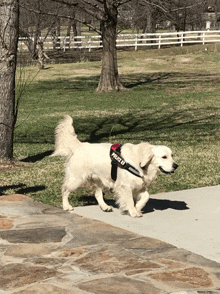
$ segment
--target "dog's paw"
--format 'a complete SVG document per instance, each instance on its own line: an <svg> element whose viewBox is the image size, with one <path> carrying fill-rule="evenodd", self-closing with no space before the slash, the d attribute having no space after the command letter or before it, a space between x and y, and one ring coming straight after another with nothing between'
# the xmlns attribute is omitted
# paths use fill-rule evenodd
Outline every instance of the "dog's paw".
<svg viewBox="0 0 220 294"><path fill-rule="evenodd" d="M136 210L137 209L131 211L131 209L129 212L130 216L134 218L141 217L143 216L141 212Z"/></svg>
<svg viewBox="0 0 220 294"><path fill-rule="evenodd" d="M75 208L70 205L67 206L63 207L63 210L68 211L73 211L74 209Z"/></svg>
<svg viewBox="0 0 220 294"><path fill-rule="evenodd" d="M111 206L109 206L103 211L108 212L113 212L113 207Z"/></svg>
<svg viewBox="0 0 220 294"><path fill-rule="evenodd" d="M138 212L138 216L136 217L143 217L143 213L142 215L141 211L136 211Z"/></svg>
<svg viewBox="0 0 220 294"><path fill-rule="evenodd" d="M105 207L101 207L101 209L105 212L113 212L113 207L111 206L106 205Z"/></svg>

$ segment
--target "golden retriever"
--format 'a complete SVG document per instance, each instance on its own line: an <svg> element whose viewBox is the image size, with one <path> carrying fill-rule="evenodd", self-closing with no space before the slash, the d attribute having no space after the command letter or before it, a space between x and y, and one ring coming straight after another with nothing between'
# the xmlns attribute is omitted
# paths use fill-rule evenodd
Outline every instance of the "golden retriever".
<svg viewBox="0 0 220 294"><path fill-rule="evenodd" d="M167 174L173 173L178 166L174 161L171 149L165 146L157 145L152 145L146 142L135 144L127 143L122 146L121 151L121 157L139 172L139 176L134 175L127 170L119 167L117 170L117 179L114 181L111 177L111 162L110 153L111 143L85 143L78 140L72 125L73 122L71 116L66 116L57 126L55 132L55 150L52 156L66 156L68 157L65 169L65 176L62 187L62 193L63 209L69 211L74 209L69 203L68 198L71 192L84 185L89 182L95 186L95 196L102 211L112 211L112 207L108 206L104 201L102 191L104 187L111 189L115 192L120 209L129 213L131 217L138 217L142 216L141 211L149 199L149 195L146 189L149 184L153 181L160 172Z"/></svg>

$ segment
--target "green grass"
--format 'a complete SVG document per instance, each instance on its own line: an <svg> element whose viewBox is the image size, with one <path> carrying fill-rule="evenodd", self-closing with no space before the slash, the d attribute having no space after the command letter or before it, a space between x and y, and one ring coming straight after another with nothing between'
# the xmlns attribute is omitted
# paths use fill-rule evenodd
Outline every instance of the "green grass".
<svg viewBox="0 0 220 294"><path fill-rule="evenodd" d="M180 166L173 176L160 175L155 182L149 189L150 194L220 184L220 56L219 52L187 52L188 48L184 51L173 49L120 52L118 54L119 70L123 84L130 90L119 93L100 94L95 92L98 83L101 66L100 62L48 65L48 69L38 72L37 67L30 67L22 68L22 74L17 73L22 86L17 87L17 96L25 81L29 82L37 74L22 96L19 111L18 120L15 131L14 148L14 156L23 160L16 170L0 173L2 194L17 193L26 194L39 201L61 207L61 186L64 173L64 158L52 158L48 156L54 147L54 128L64 114L69 114L73 117L75 129L80 140L92 142L127 142L138 143L142 141L148 141L153 144L162 144L170 146L174 152L176 160ZM80 189L71 196L71 202L75 205L83 205L95 202L93 197L87 197L93 192L86 189ZM106 192L108 197L113 196Z"/></svg>

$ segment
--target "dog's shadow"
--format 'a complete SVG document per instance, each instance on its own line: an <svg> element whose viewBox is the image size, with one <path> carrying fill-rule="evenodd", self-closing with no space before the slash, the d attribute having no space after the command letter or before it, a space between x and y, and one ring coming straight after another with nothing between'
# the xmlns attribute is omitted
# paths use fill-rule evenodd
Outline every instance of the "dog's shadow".
<svg viewBox="0 0 220 294"><path fill-rule="evenodd" d="M151 198L147 203L143 209L142 208L142 213L144 214L153 212L157 210L164 210L168 209L181 210L185 210L190 209L188 208L186 202L182 201L176 201L164 199L157 199ZM117 206L114 200L106 200L106 203L111 206L116 208Z"/></svg>
<svg viewBox="0 0 220 294"><path fill-rule="evenodd" d="M145 207L143 208L142 212L144 213L148 213L153 212L156 210L164 210L168 209L181 210L186 210L190 208L186 206L188 205L183 201L176 201L164 199L158 199L150 198Z"/></svg>

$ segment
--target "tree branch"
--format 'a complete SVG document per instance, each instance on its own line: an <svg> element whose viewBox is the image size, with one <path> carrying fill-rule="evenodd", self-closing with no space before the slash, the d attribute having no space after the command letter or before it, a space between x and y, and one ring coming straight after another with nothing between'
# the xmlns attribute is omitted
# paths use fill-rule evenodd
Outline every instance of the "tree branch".
<svg viewBox="0 0 220 294"><path fill-rule="evenodd" d="M145 0L141 0L144 2L142 3L145 3L149 5L154 6L158 8L164 12L165 13L170 13L186 9L189 9L200 5L206 2L206 0L204 0L198 3L191 5L177 8L172 10L168 10L163 6L160 4L156 4L156 3Z"/></svg>
<svg viewBox="0 0 220 294"><path fill-rule="evenodd" d="M130 0L122 0L124 1L120 0L115 2L119 4L117 4L118 7L130 2L132 1Z"/></svg>
<svg viewBox="0 0 220 294"><path fill-rule="evenodd" d="M71 2L71 3L67 1L63 0L51 0L51 2L56 2L57 3L66 5L71 7L75 6L74 7L78 6L78 2L76 1L75 3Z"/></svg>
<svg viewBox="0 0 220 294"><path fill-rule="evenodd" d="M36 10L31 8L27 8L27 7L21 4L20 3L20 7L22 7L24 9L37 14L42 15L48 15L61 18L72 20L74 20L87 26L98 33L99 34L101 34L101 31L92 25L88 23L85 21L83 21L76 17L73 17L65 15L59 14L57 12L57 14L50 12L44 12Z"/></svg>
<svg viewBox="0 0 220 294"><path fill-rule="evenodd" d="M90 15L100 19L101 18L97 15L97 10L102 13L103 13L103 9L96 3L92 3L86 0L76 1L71 3L64 0L51 0L49 1L54 2L66 5L70 7L76 7L81 9ZM85 6L88 6L95 10L91 10ZM104 2L102 1L96 1L99 2L101 4ZM83 4L84 2L84 6Z"/></svg>

